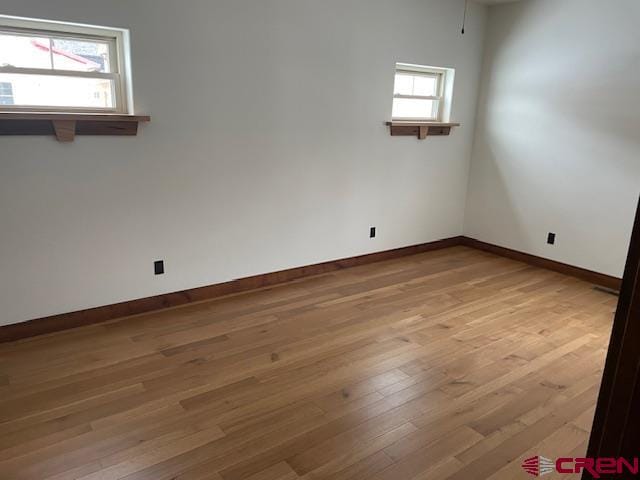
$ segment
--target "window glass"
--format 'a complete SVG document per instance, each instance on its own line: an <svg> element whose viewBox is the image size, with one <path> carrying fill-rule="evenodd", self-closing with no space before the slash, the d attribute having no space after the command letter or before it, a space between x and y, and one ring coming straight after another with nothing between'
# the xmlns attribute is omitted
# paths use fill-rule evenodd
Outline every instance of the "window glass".
<svg viewBox="0 0 640 480"><path fill-rule="evenodd" d="M111 72L110 68L109 47L107 43L85 41L64 39L53 39L53 68L57 70L90 71L107 73Z"/></svg>
<svg viewBox="0 0 640 480"><path fill-rule="evenodd" d="M413 95L413 76L405 74L396 74L395 83L394 94L407 95Z"/></svg>
<svg viewBox="0 0 640 480"><path fill-rule="evenodd" d="M41 111L97 113L129 113L131 95L128 72L120 70L127 67L127 32L121 29L84 25L67 24L44 20L12 18L0 15L0 82L4 85L0 91L0 110L9 112L37 110Z"/></svg>
<svg viewBox="0 0 640 480"><path fill-rule="evenodd" d="M431 76L414 76L414 82L413 95L424 96L437 96L438 90L437 86L438 84L437 77Z"/></svg>
<svg viewBox="0 0 640 480"><path fill-rule="evenodd" d="M101 109L115 109L114 86L112 81L107 79L85 78L62 76L12 74L0 73L0 84L10 84L12 91L11 99L13 103L1 103L5 105L21 105L31 107L53 106L60 107Z"/></svg>
<svg viewBox="0 0 640 480"><path fill-rule="evenodd" d="M396 120L419 121L442 121L447 104L443 94L445 90L445 82L450 70L441 68L404 64L396 64L392 118Z"/></svg>
<svg viewBox="0 0 640 480"><path fill-rule="evenodd" d="M396 118L419 119L423 118L426 119L435 119L434 110L436 102L432 100L410 99L403 99L399 98L394 100L393 109L393 117Z"/></svg>
<svg viewBox="0 0 640 480"><path fill-rule="evenodd" d="M11 82L0 82L0 105L14 105L13 91L13 87Z"/></svg>
<svg viewBox="0 0 640 480"><path fill-rule="evenodd" d="M17 35L8 34L0 32L0 67L34 68L35 69L51 69L52 65L51 56L49 52L48 47L50 40L45 37L41 37Z"/></svg>

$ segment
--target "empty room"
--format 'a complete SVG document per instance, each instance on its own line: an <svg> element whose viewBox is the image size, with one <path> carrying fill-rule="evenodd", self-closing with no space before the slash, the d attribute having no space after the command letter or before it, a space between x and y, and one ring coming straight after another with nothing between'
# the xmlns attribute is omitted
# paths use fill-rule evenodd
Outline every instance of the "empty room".
<svg viewBox="0 0 640 480"><path fill-rule="evenodd" d="M640 0L0 0L0 480L482 480L628 478L640 477L640 247Z"/></svg>

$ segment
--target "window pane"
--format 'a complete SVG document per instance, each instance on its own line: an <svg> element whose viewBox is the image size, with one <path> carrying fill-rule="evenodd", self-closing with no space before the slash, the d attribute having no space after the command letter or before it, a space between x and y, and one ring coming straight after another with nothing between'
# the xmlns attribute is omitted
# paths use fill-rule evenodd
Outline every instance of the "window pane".
<svg viewBox="0 0 640 480"><path fill-rule="evenodd" d="M12 95L13 91L12 84L8 82L0 82L0 95Z"/></svg>
<svg viewBox="0 0 640 480"><path fill-rule="evenodd" d="M20 68L28 68L51 69L52 65L51 54L49 48L49 39L44 37L35 37L0 33L0 66L10 66Z"/></svg>
<svg viewBox="0 0 640 480"><path fill-rule="evenodd" d="M111 73L111 63L109 55L109 44L105 42L18 35L6 33L0 33L0 66L11 66L19 68L32 68Z"/></svg>
<svg viewBox="0 0 640 480"><path fill-rule="evenodd" d="M96 72L111 73L109 53L109 44L101 42L86 41L56 38L52 40L53 44L52 55L54 69L59 70L85 71Z"/></svg>
<svg viewBox="0 0 640 480"><path fill-rule="evenodd" d="M430 100L402 99L395 98L393 104L393 110L392 114L393 118L418 119L435 120L438 101Z"/></svg>
<svg viewBox="0 0 640 480"><path fill-rule="evenodd" d="M413 76L409 75L401 74L396 74L395 81L394 94L407 95L413 95Z"/></svg>
<svg viewBox="0 0 640 480"><path fill-rule="evenodd" d="M113 80L40 75L5 74L0 73L0 83L11 83L13 104L20 106L59 107L69 107L99 109L112 109L116 107Z"/></svg>
<svg viewBox="0 0 640 480"><path fill-rule="evenodd" d="M0 105L14 105L13 91L12 84L8 82L0 82Z"/></svg>
<svg viewBox="0 0 640 480"><path fill-rule="evenodd" d="M437 78L432 76L418 76L418 75L414 77L414 86L413 95L422 96L437 96Z"/></svg>

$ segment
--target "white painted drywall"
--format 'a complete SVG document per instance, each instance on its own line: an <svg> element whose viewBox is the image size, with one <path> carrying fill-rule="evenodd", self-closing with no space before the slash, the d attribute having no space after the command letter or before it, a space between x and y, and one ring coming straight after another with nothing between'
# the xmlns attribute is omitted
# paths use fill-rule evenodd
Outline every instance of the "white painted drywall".
<svg viewBox="0 0 640 480"><path fill-rule="evenodd" d="M459 35L463 0L2 0L0 14L131 28L135 102L138 113L152 114L152 124L143 126L139 137L77 138L73 144L61 144L48 137L0 137L0 325L225 281L246 276L461 235L481 63L486 7L472 4L466 36ZM419 140L407 137L391 138L384 123L391 115L394 68L396 61L456 68L455 95L452 118L464 125L448 137ZM164 258L168 274L155 278L152 263ZM368 239L369 226L378 226L378 239Z"/></svg>
<svg viewBox="0 0 640 480"><path fill-rule="evenodd" d="M611 275L622 276L623 269L640 188L640 9L638 0L529 0L490 8L483 79L466 214L465 234L474 238ZM545 245L548 231L557 233L557 246Z"/></svg>

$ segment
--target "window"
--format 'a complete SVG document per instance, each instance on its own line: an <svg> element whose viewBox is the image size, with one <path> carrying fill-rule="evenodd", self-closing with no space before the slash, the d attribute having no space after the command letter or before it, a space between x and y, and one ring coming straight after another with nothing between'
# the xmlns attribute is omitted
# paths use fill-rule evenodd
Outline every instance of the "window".
<svg viewBox="0 0 640 480"><path fill-rule="evenodd" d="M12 83L8 82L0 82L0 105L14 105L13 90Z"/></svg>
<svg viewBox="0 0 640 480"><path fill-rule="evenodd" d="M402 121L426 121L443 122L448 114L447 111L449 103L445 97L453 77L453 70L449 69L403 64L397 64L396 67L392 119Z"/></svg>
<svg viewBox="0 0 640 480"><path fill-rule="evenodd" d="M0 111L42 111L108 113L131 113L130 91L126 69L127 62L125 46L128 39L127 32L123 30L0 16Z"/></svg>

